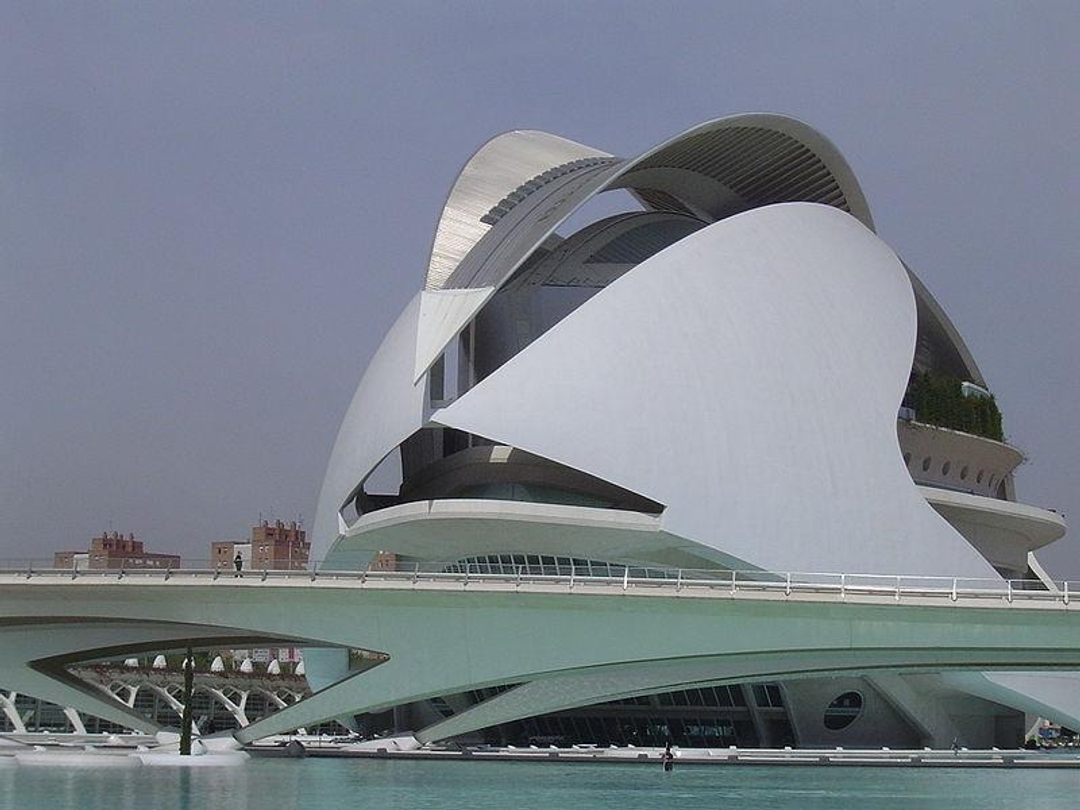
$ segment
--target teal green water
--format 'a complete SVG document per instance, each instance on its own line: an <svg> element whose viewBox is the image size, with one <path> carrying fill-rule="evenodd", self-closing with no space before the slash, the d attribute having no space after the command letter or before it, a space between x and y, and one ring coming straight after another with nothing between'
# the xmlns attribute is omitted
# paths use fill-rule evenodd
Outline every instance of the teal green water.
<svg viewBox="0 0 1080 810"><path fill-rule="evenodd" d="M189 769L153 768L110 770L15 767L0 770L0 808L35 810L247 810L303 807L312 810L372 808L377 810L467 808L471 810L521 808L652 810L675 807L697 810L708 808L830 810L876 810L880 808L955 810L1035 807L1047 810L1080 808L1080 771L1051 771L864 768L679 766L669 774L656 765L399 761L310 759L306 760L255 760L241 767Z"/></svg>

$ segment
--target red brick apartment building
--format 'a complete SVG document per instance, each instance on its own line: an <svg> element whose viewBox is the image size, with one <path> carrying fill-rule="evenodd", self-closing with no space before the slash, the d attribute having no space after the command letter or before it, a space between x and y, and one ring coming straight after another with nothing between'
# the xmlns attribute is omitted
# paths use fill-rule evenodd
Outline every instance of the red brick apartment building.
<svg viewBox="0 0 1080 810"><path fill-rule="evenodd" d="M251 539L247 541L216 541L211 544L211 560L214 567L231 570L236 553L240 552L244 570L301 570L306 568L309 560L310 544L306 538L306 532L293 521L287 525L278 519L273 524L263 521L251 529Z"/></svg>
<svg viewBox="0 0 1080 810"><path fill-rule="evenodd" d="M133 534L123 535L117 532L105 532L100 536L91 538L90 548L85 551L59 551L54 553L54 568L61 569L83 568L88 569L126 569L149 568L163 569L180 567L181 559L179 555L145 552L143 541L136 539Z"/></svg>

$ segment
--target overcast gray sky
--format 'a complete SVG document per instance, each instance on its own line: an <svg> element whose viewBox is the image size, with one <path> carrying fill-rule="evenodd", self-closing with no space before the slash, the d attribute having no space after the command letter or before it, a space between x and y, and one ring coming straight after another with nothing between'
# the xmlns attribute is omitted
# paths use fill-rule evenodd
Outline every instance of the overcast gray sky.
<svg viewBox="0 0 1080 810"><path fill-rule="evenodd" d="M48 556L56 548L79 548L105 528L134 532L153 548L205 558L211 540L244 536L257 516L312 519L319 485L338 425L364 367L386 329L421 283L438 213L461 164L490 135L513 128L540 128L627 156L700 121L737 112L772 111L801 117L836 142L861 181L882 237L917 271L962 332L1003 408L1006 433L1030 458L1016 475L1020 500L1072 514L1075 533L1041 555L1056 574L1080 578L1080 495L1075 416L1080 398L1078 253L1080 6L1075 3L530 2L303 4L44 3L5 2L0 13L0 557Z"/></svg>

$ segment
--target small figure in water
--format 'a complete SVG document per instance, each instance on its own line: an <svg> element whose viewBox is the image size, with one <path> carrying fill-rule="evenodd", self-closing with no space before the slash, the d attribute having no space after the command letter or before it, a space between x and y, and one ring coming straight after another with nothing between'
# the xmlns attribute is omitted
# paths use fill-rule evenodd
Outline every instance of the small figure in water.
<svg viewBox="0 0 1080 810"><path fill-rule="evenodd" d="M235 556L234 561L235 572L234 577L242 577L242 573L243 561L242 556L238 550Z"/></svg>
<svg viewBox="0 0 1080 810"><path fill-rule="evenodd" d="M663 768L665 772L669 772L673 770L674 755L671 749L671 743L668 742L662 757Z"/></svg>
<svg viewBox="0 0 1080 810"><path fill-rule="evenodd" d="M960 746L958 740L958 738L954 737L952 742L951 749L953 751L954 755L958 755L960 750Z"/></svg>

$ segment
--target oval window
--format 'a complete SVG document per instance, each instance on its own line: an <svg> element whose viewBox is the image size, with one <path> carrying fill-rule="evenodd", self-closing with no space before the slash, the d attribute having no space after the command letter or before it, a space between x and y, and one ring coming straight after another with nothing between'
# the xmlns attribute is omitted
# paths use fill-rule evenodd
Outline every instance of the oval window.
<svg viewBox="0 0 1080 810"><path fill-rule="evenodd" d="M853 723L861 713L863 706L863 697L859 692L851 691L842 694L832 701L824 712L823 721L827 730L841 730Z"/></svg>
<svg viewBox="0 0 1080 810"><path fill-rule="evenodd" d="M943 476L948 476L951 468L951 462L947 461L943 464L941 472Z"/></svg>
<svg viewBox="0 0 1080 810"><path fill-rule="evenodd" d="M925 457L922 463L922 469L924 472L928 471L930 467L932 462L932 458L928 456L929 457Z"/></svg>
<svg viewBox="0 0 1080 810"><path fill-rule="evenodd" d="M964 466L960 472L960 480L966 480L968 476L968 467Z"/></svg>
<svg viewBox="0 0 1080 810"><path fill-rule="evenodd" d="M903 457L905 465L910 465L911 459L911 452L906 452Z"/></svg>

